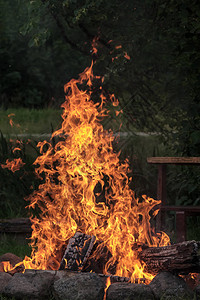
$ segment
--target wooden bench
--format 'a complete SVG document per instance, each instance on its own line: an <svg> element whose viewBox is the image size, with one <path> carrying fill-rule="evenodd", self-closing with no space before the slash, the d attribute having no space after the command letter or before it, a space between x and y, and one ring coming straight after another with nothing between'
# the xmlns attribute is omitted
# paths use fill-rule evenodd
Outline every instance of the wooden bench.
<svg viewBox="0 0 200 300"><path fill-rule="evenodd" d="M166 167L171 164L178 165L200 165L200 157L148 157L147 160L148 163L158 165L158 170L157 193L157 199L161 200L160 211L157 216L156 221L156 230L159 231L165 228L165 217L166 211L174 211L176 215L176 226L177 242L181 242L186 240L186 216L200 215L200 206L171 206L167 205L167 201L166 196L167 198L166 183Z"/></svg>

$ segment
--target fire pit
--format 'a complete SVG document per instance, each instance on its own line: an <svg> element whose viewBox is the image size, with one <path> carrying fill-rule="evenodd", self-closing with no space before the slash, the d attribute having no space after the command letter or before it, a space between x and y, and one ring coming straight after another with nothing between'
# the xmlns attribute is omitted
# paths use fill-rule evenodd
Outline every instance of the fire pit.
<svg viewBox="0 0 200 300"><path fill-rule="evenodd" d="M95 273L88 273L71 271L67 270L62 271L28 270L23 273L16 273L12 276L4 272L0 272L0 293L8 297L14 297L17 299L47 299L51 300L55 299L60 300L103 300L144 299L199 299L200 293L200 286L199 286L193 290L189 288L184 279L175 275L170 272L159 272L149 285L131 283L124 280L126 279L115 276L111 276L111 282L106 275L98 275ZM196 294L197 298L194 298Z"/></svg>

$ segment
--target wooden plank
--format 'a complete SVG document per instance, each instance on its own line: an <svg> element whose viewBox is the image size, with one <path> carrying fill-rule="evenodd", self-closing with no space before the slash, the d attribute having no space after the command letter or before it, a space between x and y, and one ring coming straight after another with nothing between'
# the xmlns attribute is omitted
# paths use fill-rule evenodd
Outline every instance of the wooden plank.
<svg viewBox="0 0 200 300"><path fill-rule="evenodd" d="M148 163L155 164L192 164L190 165L196 164L200 164L200 157L148 157L147 160Z"/></svg>
<svg viewBox="0 0 200 300"><path fill-rule="evenodd" d="M176 239L177 243L178 243L182 242L186 240L186 215L184 211L176 211Z"/></svg>
<svg viewBox="0 0 200 300"><path fill-rule="evenodd" d="M6 223L4 222L11 224L15 223L20 224L31 224L30 219L28 218L13 218L11 219L0 219L0 223Z"/></svg>
<svg viewBox="0 0 200 300"><path fill-rule="evenodd" d="M161 204L161 208L162 206L162 205L166 205L166 199L167 195L166 188L166 165L162 164L161 163L158 167L158 172L157 191L157 199L162 201ZM165 226L165 211L159 211L159 212L156 218L156 230L159 231L163 230L163 229Z"/></svg>
<svg viewBox="0 0 200 300"><path fill-rule="evenodd" d="M181 211L185 212L189 215L191 213L199 213L200 215L200 206L171 206L165 205L167 206L163 206L162 205L161 210L166 211Z"/></svg>
<svg viewBox="0 0 200 300"><path fill-rule="evenodd" d="M161 164L161 165L158 166L158 174L157 191L157 199L162 201L162 205L166 205L166 165Z"/></svg>
<svg viewBox="0 0 200 300"><path fill-rule="evenodd" d="M29 218L20 218L16 219L0 219L0 233L31 233L32 231L31 226L31 222Z"/></svg>

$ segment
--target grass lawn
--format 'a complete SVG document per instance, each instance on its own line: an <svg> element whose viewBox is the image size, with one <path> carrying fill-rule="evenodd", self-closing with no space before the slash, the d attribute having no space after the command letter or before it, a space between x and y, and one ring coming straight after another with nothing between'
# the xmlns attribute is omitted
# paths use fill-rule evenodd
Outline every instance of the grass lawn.
<svg viewBox="0 0 200 300"><path fill-rule="evenodd" d="M5 234L1 234L0 237L0 256L6 253L11 252L16 255L23 259L24 259L25 255L30 256L31 252L31 247L29 247L28 242L29 244L29 239L25 237L19 237L16 235L12 235L10 236Z"/></svg>
<svg viewBox="0 0 200 300"><path fill-rule="evenodd" d="M8 135L28 134L29 135L34 134L38 134L51 133L51 124L54 130L58 128L61 123L62 118L61 117L62 110L48 109L42 109L38 110L34 109L30 110L31 109L19 108L21 109L16 109L0 110L0 129L3 134ZM9 119L13 119L14 124L13 128L9 123ZM9 117L7 116L14 113L14 116Z"/></svg>

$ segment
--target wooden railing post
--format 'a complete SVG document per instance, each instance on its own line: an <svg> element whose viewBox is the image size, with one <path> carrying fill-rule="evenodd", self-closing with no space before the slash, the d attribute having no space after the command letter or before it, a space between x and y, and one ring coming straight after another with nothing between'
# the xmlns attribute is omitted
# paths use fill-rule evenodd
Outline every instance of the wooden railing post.
<svg viewBox="0 0 200 300"><path fill-rule="evenodd" d="M177 243L182 242L186 240L186 215L185 211L176 211L176 241Z"/></svg>
<svg viewBox="0 0 200 300"><path fill-rule="evenodd" d="M164 205L166 205L166 165L162 164L161 163L158 167L158 173L157 190L157 199L160 200L161 200L161 207ZM159 231L163 230L163 227L165 227L165 212L161 209L157 216L156 223L156 230Z"/></svg>
<svg viewBox="0 0 200 300"><path fill-rule="evenodd" d="M165 229L165 217L166 211L176 211L176 222L177 242L180 242L186 240L186 216L193 215L200 215L200 206L171 206L167 205L166 196L166 165L200 165L200 157L148 157L147 162L151 164L156 164L158 167L158 171L157 194L157 200L161 200L160 211L157 216L156 221L156 231L159 231Z"/></svg>

